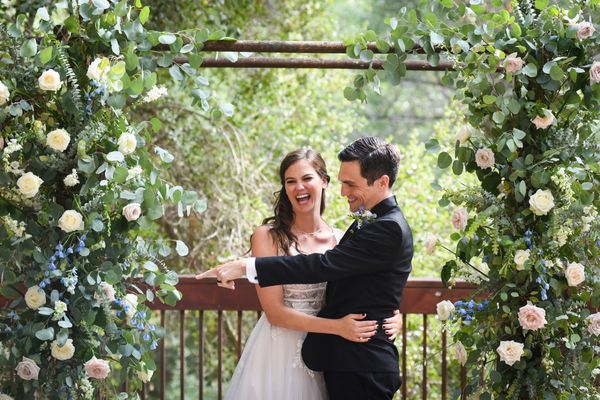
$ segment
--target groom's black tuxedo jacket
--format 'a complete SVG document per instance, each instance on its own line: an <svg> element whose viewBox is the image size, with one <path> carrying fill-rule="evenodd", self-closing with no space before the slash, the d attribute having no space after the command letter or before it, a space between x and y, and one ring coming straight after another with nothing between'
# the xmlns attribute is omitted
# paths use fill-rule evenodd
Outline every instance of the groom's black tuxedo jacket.
<svg viewBox="0 0 600 400"><path fill-rule="evenodd" d="M367 313L366 320L381 320L392 315L393 310L399 308L405 283L411 270L413 251L412 233L394 197L388 197L370 210L378 217L357 229L356 222L349 228L336 247L322 254L256 258L256 268L260 287L296 283L314 283L327 281L326 303L319 316L330 318L339 318L351 313ZM319 371L388 372L398 372L398 352L393 342L388 339L383 330L379 329L378 334L366 343L351 342L335 335L309 333L304 343L302 352L304 361L309 368Z"/></svg>

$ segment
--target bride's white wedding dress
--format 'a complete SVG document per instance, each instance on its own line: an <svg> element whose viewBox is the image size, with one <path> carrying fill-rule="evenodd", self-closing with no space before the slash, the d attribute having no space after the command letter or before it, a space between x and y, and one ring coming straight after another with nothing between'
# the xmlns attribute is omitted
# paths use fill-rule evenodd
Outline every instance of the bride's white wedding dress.
<svg viewBox="0 0 600 400"><path fill-rule="evenodd" d="M313 371L307 368L301 357L301 347L307 332L296 331L271 325L264 312L248 339L241 357L232 377L225 396L225 400L324 400L328 398L322 372ZM326 283L315 284L295 284L283 285L284 305L307 314L316 315L324 304ZM335 230L336 237L339 242L341 232ZM294 249L290 248L291 255L298 254Z"/></svg>

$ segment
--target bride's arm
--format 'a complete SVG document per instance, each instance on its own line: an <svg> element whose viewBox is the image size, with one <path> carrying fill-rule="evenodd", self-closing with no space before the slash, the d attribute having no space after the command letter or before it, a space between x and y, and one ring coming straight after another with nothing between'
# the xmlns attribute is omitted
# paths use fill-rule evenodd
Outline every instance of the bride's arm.
<svg viewBox="0 0 600 400"><path fill-rule="evenodd" d="M359 342L365 342L376 333L377 325L376 321L359 321L365 316L357 314L351 314L339 319L329 319L308 315L286 306L283 302L283 286L275 286L262 288L256 284L256 289L260 302L269 322L273 325L299 331L340 335L348 340ZM267 226L262 226L257 228L253 234L251 248L253 257L278 256L277 246L274 242Z"/></svg>

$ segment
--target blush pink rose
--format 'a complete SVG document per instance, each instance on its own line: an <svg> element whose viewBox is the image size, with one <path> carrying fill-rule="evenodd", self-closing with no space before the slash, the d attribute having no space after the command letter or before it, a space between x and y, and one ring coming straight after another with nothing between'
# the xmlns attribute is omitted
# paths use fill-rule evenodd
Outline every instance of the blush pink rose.
<svg viewBox="0 0 600 400"><path fill-rule="evenodd" d="M514 73L518 72L523 68L524 62L521 58L516 56L516 52L506 57L505 64L505 68L506 72L514 74Z"/></svg>
<svg viewBox="0 0 600 400"><path fill-rule="evenodd" d="M535 331L540 329L544 327L547 322L545 318L545 310L539 307L531 305L526 305L521 307L518 314L519 323L524 330L528 330Z"/></svg>
<svg viewBox="0 0 600 400"><path fill-rule="evenodd" d="M590 334L596 336L600 336L600 312L598 312L587 317L587 321L588 325L587 327Z"/></svg>
<svg viewBox="0 0 600 400"><path fill-rule="evenodd" d="M37 380L39 373L40 369L36 362L26 357L23 357L21 363L20 361L15 369L19 377L24 380Z"/></svg>
<svg viewBox="0 0 600 400"><path fill-rule="evenodd" d="M84 364L84 366L86 373L90 378L101 379L105 379L108 375L110 371L110 367L108 362L104 360L98 359L94 356Z"/></svg>
<svg viewBox="0 0 600 400"><path fill-rule="evenodd" d="M591 83L600 83L600 62L596 61L592 65L589 72L590 80Z"/></svg>
<svg viewBox="0 0 600 400"><path fill-rule="evenodd" d="M487 169L493 167L495 163L495 158L494 153L491 149L487 148L482 148L477 150L475 157L476 164L482 169Z"/></svg>
<svg viewBox="0 0 600 400"><path fill-rule="evenodd" d="M452 224L454 228L460 230L464 230L466 227L468 219L468 211L464 208L460 207L455 209L452 218Z"/></svg>
<svg viewBox="0 0 600 400"><path fill-rule="evenodd" d="M577 31L576 35L579 40L587 39L588 38L592 36L595 31L595 28L593 24L589 22L585 21L578 24L577 25Z"/></svg>
<svg viewBox="0 0 600 400"><path fill-rule="evenodd" d="M555 116L553 114L550 110L545 110L544 112L544 116L542 117L543 116L536 115L534 119L532 121L534 125L535 125L537 129L545 129L549 127L554 121L555 120Z"/></svg>
<svg viewBox="0 0 600 400"><path fill-rule="evenodd" d="M124 217L125 217L127 221L134 221L138 219L141 215L141 208L139 203L130 203L123 208L122 213Z"/></svg>

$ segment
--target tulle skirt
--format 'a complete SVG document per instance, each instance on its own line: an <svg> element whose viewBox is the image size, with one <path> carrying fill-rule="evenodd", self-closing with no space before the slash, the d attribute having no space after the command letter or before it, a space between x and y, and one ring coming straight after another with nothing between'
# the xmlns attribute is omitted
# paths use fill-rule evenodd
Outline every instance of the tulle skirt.
<svg viewBox="0 0 600 400"><path fill-rule="evenodd" d="M308 369L301 358L301 347L306 333L273 326L269 323L264 312L248 339L241 357L226 391L225 400L327 400L326 389L322 373Z"/></svg>

